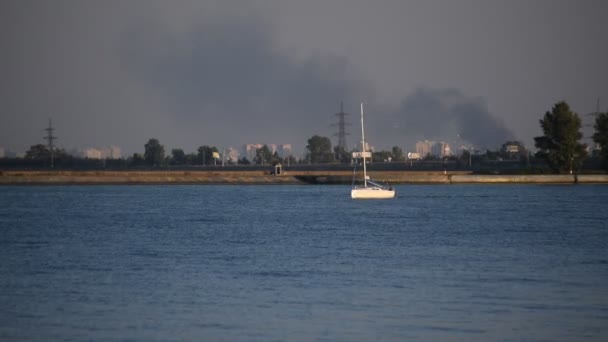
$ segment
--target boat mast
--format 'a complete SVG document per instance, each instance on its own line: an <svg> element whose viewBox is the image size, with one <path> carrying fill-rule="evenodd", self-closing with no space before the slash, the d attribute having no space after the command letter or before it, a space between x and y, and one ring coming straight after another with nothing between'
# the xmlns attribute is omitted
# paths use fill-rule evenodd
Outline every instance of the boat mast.
<svg viewBox="0 0 608 342"><path fill-rule="evenodd" d="M361 102L361 121L362 141L362 158L363 162L364 180L364 187L367 188L367 183L366 166L365 153L366 155L365 146L364 129L363 108L363 102Z"/></svg>

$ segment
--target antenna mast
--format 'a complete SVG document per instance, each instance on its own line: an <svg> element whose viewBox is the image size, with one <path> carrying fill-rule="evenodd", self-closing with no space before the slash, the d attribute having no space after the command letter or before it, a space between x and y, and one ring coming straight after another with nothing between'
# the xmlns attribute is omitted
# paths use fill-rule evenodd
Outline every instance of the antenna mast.
<svg viewBox="0 0 608 342"><path fill-rule="evenodd" d="M48 128L44 129L47 133L47 135L43 138L48 141L48 147L50 152L50 156L51 168L53 168L54 152L54 150L53 141L57 139L57 137L53 135L53 131L56 129L52 127L52 120L53 119L49 118L49 124Z"/></svg>

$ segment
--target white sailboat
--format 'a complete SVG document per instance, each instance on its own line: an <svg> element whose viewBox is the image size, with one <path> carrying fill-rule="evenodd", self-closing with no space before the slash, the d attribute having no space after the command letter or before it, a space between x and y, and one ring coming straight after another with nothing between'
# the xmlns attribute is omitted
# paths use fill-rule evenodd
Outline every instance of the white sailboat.
<svg viewBox="0 0 608 342"><path fill-rule="evenodd" d="M370 179L367 175L366 166L366 162L365 157L366 153L364 131L363 107L363 103L361 103L361 120L362 142L362 148L363 172L364 176L363 187L358 187L356 186L351 189L351 197L354 199L386 199L395 197L395 190L391 188L387 188L370 180Z"/></svg>

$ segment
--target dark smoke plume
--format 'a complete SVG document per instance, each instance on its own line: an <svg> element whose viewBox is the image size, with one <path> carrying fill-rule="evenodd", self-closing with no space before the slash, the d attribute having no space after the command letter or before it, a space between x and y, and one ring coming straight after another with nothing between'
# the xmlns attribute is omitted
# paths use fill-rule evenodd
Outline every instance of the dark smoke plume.
<svg viewBox="0 0 608 342"><path fill-rule="evenodd" d="M456 89L442 89L420 88L405 98L393 119L408 144L413 144L417 140L438 140L452 143L459 142L472 144L477 148L495 149L508 140L513 138L512 132L506 127L502 121L489 113L486 103L480 98L471 98L466 96L460 91Z"/></svg>

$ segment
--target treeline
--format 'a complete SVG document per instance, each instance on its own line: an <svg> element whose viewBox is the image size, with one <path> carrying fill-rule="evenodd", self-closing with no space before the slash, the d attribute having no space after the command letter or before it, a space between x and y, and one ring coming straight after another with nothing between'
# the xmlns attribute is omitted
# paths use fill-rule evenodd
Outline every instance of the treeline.
<svg viewBox="0 0 608 342"><path fill-rule="evenodd" d="M591 157L588 152L589 147L581 142L583 135L581 131L582 126L580 116L575 112L571 110L569 105L566 102L562 101L555 104L549 112L548 110L540 121L540 124L543 135L534 138L537 151L536 156L542 159L556 172L567 172L571 174L579 172L582 168L583 162L589 157L601 159L604 169L608 169L608 112L600 113L595 113L595 119L594 126L595 132L592 137L596 145L591 151Z"/></svg>
<svg viewBox="0 0 608 342"><path fill-rule="evenodd" d="M575 173L593 169L608 169L608 112L596 113L593 140L596 145L592 149L582 143L581 122L580 116L571 110L567 102L558 102L539 120L543 135L534 138L537 150L534 154L528 151L522 143L517 141L507 141L498 150L474 151L464 150L461 154L442 158L431 155L423 156L419 161L407 160L401 148L395 146L390 150L377 151L372 154L371 163L402 163L404 168L424 167L426 165L435 169L443 164L445 169L451 168L484 170L493 168L498 169L507 165L528 172L536 170L544 173L547 169L553 172ZM266 145L259 148L250 156L251 160L244 156L235 161L225 157L217 147L205 145L198 148L195 152L185 153L183 149L175 148L168 153L158 139L152 138L145 144L143 153L136 153L123 159L91 159L72 156L62 149L49 150L47 146L40 144L31 146L24 158L0 158L0 168L6 169L13 168L35 169L40 168L83 169L151 169L181 167L193 167L227 165L274 165L280 163L284 165L343 164L353 164L352 154L355 150L347 151L339 146L333 147L328 137L313 135L307 142L305 155L299 159L292 156L280 156Z"/></svg>

